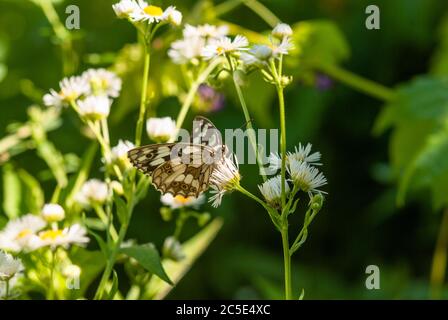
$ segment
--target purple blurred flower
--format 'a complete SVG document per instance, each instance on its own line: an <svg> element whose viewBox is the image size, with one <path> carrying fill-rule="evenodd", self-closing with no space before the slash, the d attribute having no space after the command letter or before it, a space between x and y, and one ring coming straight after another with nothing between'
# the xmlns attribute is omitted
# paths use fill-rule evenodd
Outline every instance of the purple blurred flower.
<svg viewBox="0 0 448 320"><path fill-rule="evenodd" d="M217 91L213 88L205 84L201 84L198 89L199 97L199 106L201 110L211 112L215 112L221 110L224 106L225 102L225 98L223 94Z"/></svg>

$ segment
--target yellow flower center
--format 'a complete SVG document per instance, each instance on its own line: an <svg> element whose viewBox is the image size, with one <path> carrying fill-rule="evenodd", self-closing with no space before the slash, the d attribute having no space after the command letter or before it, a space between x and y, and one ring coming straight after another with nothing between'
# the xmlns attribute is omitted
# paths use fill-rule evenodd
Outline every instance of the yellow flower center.
<svg viewBox="0 0 448 320"><path fill-rule="evenodd" d="M160 7L151 5L148 6L144 8L144 10L145 13L151 16L155 16L158 17L163 15L163 11Z"/></svg>
<svg viewBox="0 0 448 320"><path fill-rule="evenodd" d="M32 231L29 229L25 229L21 231L17 234L16 239L21 239L32 234Z"/></svg>
<svg viewBox="0 0 448 320"><path fill-rule="evenodd" d="M223 47L217 47L216 52L217 50L218 55L219 54L225 53L223 52L225 51Z"/></svg>
<svg viewBox="0 0 448 320"><path fill-rule="evenodd" d="M186 197L179 195L178 195L174 197L175 201L183 205L187 204L188 203L192 200L191 197Z"/></svg>
<svg viewBox="0 0 448 320"><path fill-rule="evenodd" d="M39 235L42 240L54 240L63 235L63 231L61 230L49 230L43 232Z"/></svg>

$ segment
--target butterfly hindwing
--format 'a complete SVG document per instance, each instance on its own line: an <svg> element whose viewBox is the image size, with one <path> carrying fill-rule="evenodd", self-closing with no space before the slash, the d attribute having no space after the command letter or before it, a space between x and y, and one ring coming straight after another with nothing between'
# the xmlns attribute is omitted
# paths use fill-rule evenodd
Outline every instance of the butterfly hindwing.
<svg viewBox="0 0 448 320"><path fill-rule="evenodd" d="M208 159L214 155L214 151L210 148L204 145L200 145L185 143L169 143L167 144L159 144L144 146L130 150L128 154L134 166L152 177L152 182L156 189L164 193L170 193L174 196L179 195L186 197L192 196L196 197L207 189L210 176L213 169L213 165Z"/></svg>

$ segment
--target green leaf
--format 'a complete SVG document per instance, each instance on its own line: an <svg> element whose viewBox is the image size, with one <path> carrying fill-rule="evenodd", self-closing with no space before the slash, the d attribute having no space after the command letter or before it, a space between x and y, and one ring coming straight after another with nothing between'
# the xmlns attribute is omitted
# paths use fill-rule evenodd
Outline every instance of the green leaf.
<svg viewBox="0 0 448 320"><path fill-rule="evenodd" d="M101 238L101 236L91 230L88 230L89 234L93 235L95 238L96 239L101 251L106 259L109 255L109 248L105 241Z"/></svg>
<svg viewBox="0 0 448 320"><path fill-rule="evenodd" d="M9 219L14 219L20 215L20 210L22 190L20 180L12 165L6 163L3 167L3 209L5 213Z"/></svg>
<svg viewBox="0 0 448 320"><path fill-rule="evenodd" d="M404 205L405 196L411 182L413 181L417 181L419 186L430 186L441 176L445 175L448 171L448 124L447 127L429 136L425 144L414 159L409 164L399 182L399 188L397 196L397 201L399 205Z"/></svg>
<svg viewBox="0 0 448 320"><path fill-rule="evenodd" d="M113 276L111 288L109 292L108 292L106 297L104 298L107 300L113 300L115 296L118 291L118 278L117 274L115 270L113 270Z"/></svg>
<svg viewBox="0 0 448 320"><path fill-rule="evenodd" d="M146 244L135 246L120 248L120 251L128 256L133 258L139 262L146 270L156 275L161 279L169 284L173 285L173 283L168 276L165 271L162 265L160 256L157 250L153 244L149 243Z"/></svg>
<svg viewBox="0 0 448 320"><path fill-rule="evenodd" d="M347 59L350 55L350 48L344 36L339 28L333 22L325 20L311 20L297 23L292 26L293 30L293 40L295 48L291 53L291 58L284 61L288 62L294 67L298 67L301 62L307 65L313 65L317 63L337 64Z"/></svg>
<svg viewBox="0 0 448 320"><path fill-rule="evenodd" d="M39 213L42 208L44 204L45 199L44 198L44 194L39 181L30 174L24 169L19 169L17 173L23 184L27 188L26 193L24 192L26 198L25 200L27 204L27 211L35 214Z"/></svg>
<svg viewBox="0 0 448 320"><path fill-rule="evenodd" d="M57 182L61 187L65 187L67 184L67 179L64 162L64 158L60 152L56 148L52 143L47 140L41 141L36 141L38 155L46 162Z"/></svg>
<svg viewBox="0 0 448 320"><path fill-rule="evenodd" d="M213 240L221 228L223 223L222 218L216 218L197 234L186 242L182 244L182 247L186 257L182 260L178 262L172 260L166 259L163 260L163 266L167 272L176 284L179 282L192 266L198 258L205 250ZM171 286L159 279L153 277L147 285L145 290L142 295L142 299L162 299L172 290L173 286Z"/></svg>
<svg viewBox="0 0 448 320"><path fill-rule="evenodd" d="M86 249L80 247L76 247L76 249L72 250L70 256L71 262L83 268L80 277L80 290L76 290L77 297L82 297L89 287L90 285L97 277L104 268L105 266L105 261L103 253L99 251L90 251Z"/></svg>

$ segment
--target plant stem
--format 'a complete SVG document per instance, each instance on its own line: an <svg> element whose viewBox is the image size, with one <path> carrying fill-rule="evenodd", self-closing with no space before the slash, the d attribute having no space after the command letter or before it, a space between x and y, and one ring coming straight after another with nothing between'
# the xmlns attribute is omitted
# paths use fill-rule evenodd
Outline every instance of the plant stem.
<svg viewBox="0 0 448 320"><path fill-rule="evenodd" d="M147 94L148 80L150 64L150 45L145 40L144 51L145 51L143 75L142 84L139 117L137 123L135 141L135 146L140 146L141 142L143 127L145 119L147 104L148 103L147 98Z"/></svg>
<svg viewBox="0 0 448 320"><path fill-rule="evenodd" d="M197 78L192 84L189 90L186 98L182 105L181 109L176 120L176 127L178 131L182 126L186 116L192 103L196 93L200 85L201 84L206 81L207 78L213 71L222 61L220 59L216 59L210 63L206 69L199 74Z"/></svg>
<svg viewBox="0 0 448 320"><path fill-rule="evenodd" d="M285 108L283 88L279 84L277 87L277 91L279 103L280 122L281 138L280 146L281 150L281 183L282 181L281 189L282 199L281 197L282 204L282 208L284 208L286 203L286 173L286 133L285 112Z"/></svg>
<svg viewBox="0 0 448 320"><path fill-rule="evenodd" d="M397 94L393 90L375 82L357 75L334 64L320 63L314 64L314 68L347 85L361 92L376 98L387 102L393 100Z"/></svg>
<svg viewBox="0 0 448 320"><path fill-rule="evenodd" d="M5 281L5 294L3 298L5 299L3 300L8 300L9 298L10 282L9 284L10 279L9 279Z"/></svg>
<svg viewBox="0 0 448 320"><path fill-rule="evenodd" d="M291 281L291 257L289 251L288 227L288 224L287 219L284 219L283 223L283 227L281 231L283 251L284 261L284 270L285 292L285 299L287 300L291 300L292 298Z"/></svg>
<svg viewBox="0 0 448 320"><path fill-rule="evenodd" d="M54 283L54 278L55 260L55 250L57 249L50 249L51 253L51 257L50 274L50 282L47 295L47 300L54 300L55 296Z"/></svg>
<svg viewBox="0 0 448 320"><path fill-rule="evenodd" d="M232 75L232 77L235 89L242 108L248 130L248 138L254 153L255 153L256 161L259 167L259 172L265 182L267 180L265 170L259 154L258 151L258 146L256 141L255 132L252 125L252 120L249 113L241 88L237 82L235 78L235 71L230 57L228 59Z"/></svg>
<svg viewBox="0 0 448 320"><path fill-rule="evenodd" d="M432 266L430 278L430 288L431 290L430 295L432 299L441 299L441 291L445 278L445 274L447 263L448 239L448 207L444 211L441 223L440 224L438 237L434 253L432 262Z"/></svg>
<svg viewBox="0 0 448 320"><path fill-rule="evenodd" d="M43 12L50 24L56 36L61 44L62 57L63 69L64 75L68 75L73 73L76 68L77 63L77 59L76 55L73 50L72 40L70 34L61 22L51 0L39 0L37 2L41 8Z"/></svg>
<svg viewBox="0 0 448 320"><path fill-rule="evenodd" d="M256 0L242 0L244 4L245 5L254 12L261 18L269 25L272 27L274 27L279 23L282 21L274 14L268 8L258 1Z"/></svg>

